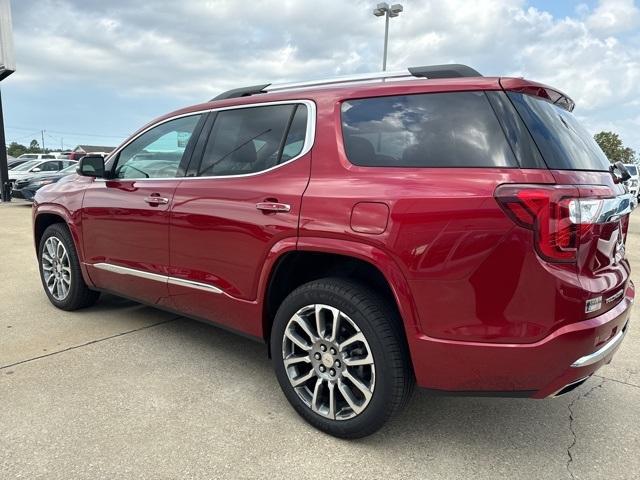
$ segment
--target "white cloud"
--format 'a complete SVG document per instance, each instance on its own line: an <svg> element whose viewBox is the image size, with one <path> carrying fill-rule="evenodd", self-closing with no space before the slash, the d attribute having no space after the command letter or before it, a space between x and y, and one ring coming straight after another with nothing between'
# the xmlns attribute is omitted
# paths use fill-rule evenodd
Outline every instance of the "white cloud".
<svg viewBox="0 0 640 480"><path fill-rule="evenodd" d="M601 0L599 6L587 17L586 22L591 29L604 33L622 33L637 28L640 24L640 9L636 7L633 0Z"/></svg>
<svg viewBox="0 0 640 480"><path fill-rule="evenodd" d="M371 15L372 1L347 2L332 0L322 2L284 1L232 1L164 0L141 2L118 0L22 0L14 4L16 52L19 70L13 81L23 83L25 88L44 88L52 82L90 83L111 88L131 97L166 95L183 98L186 103L209 98L220 90L269 81L303 79L379 69L382 46L383 21ZM389 68L452 62L466 63L489 75L520 75L558 87L577 101L576 111L591 128L617 127L626 142L640 151L640 130L637 126L640 92L640 11L632 0L602 0L594 9L581 4L573 17L556 18L522 0L477 0L420 1L404 0L405 13L390 22Z"/></svg>

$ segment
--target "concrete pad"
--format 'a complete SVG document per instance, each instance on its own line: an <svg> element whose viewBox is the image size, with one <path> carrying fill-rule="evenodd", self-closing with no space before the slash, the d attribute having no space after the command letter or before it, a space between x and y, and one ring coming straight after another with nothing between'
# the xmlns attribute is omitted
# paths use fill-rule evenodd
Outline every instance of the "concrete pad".
<svg viewBox="0 0 640 480"><path fill-rule="evenodd" d="M0 216L3 225L0 240L0 280L2 284L0 291L0 367L88 342L93 340L136 329L175 317L167 313L106 294L97 305L91 308L75 312L66 312L53 307L46 296L40 280L31 226L31 207L25 201L0 205Z"/></svg>

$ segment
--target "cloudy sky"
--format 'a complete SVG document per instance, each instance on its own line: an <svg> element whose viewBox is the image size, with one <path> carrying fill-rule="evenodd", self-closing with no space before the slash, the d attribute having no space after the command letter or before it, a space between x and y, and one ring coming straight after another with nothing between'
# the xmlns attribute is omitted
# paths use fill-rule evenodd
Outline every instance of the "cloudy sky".
<svg viewBox="0 0 640 480"><path fill-rule="evenodd" d="M292 0L265 1L153 0L12 0L17 72L2 83L7 140L27 143L45 130L45 145L69 148L79 144L116 145L138 127L162 113L210 98L224 89L270 81L297 80L380 70L384 22L370 13L376 1ZM389 70L408 66L454 62L468 64L486 75L523 76L555 86L568 93L578 103L575 112L593 132L605 129L620 133L625 143L640 152L640 4L631 0L449 0L445 1L403 0L405 12L390 23Z"/></svg>

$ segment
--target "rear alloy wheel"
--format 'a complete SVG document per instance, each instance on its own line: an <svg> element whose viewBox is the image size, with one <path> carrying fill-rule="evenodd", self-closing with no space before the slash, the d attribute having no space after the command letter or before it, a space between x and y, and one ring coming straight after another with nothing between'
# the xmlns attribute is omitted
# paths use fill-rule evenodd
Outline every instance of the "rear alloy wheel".
<svg viewBox="0 0 640 480"><path fill-rule="evenodd" d="M313 412L333 420L342 420L352 418L362 412L370 402L375 386L375 363L368 342L356 324L343 312L331 306L319 304L305 306L294 314L287 325L283 339L282 355L289 381L299 397Z"/></svg>
<svg viewBox="0 0 640 480"><path fill-rule="evenodd" d="M271 350L277 377L288 400L301 416L314 426L330 434L345 438L359 438L373 433L406 404L413 387L413 379L399 319L395 310L375 293L360 284L341 279L328 278L311 282L298 288L285 299L276 314L271 339Z"/></svg>

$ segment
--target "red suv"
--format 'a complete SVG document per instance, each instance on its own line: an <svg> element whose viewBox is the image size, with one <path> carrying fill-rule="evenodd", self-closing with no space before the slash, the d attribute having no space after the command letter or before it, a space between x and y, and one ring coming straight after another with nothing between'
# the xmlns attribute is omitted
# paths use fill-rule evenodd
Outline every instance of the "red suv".
<svg viewBox="0 0 640 480"><path fill-rule="evenodd" d="M609 361L626 333L634 292L624 248L630 213L637 203L621 183L623 179L571 113L573 100L553 88L523 79L484 77L468 66L450 65L412 68L408 71L285 85L260 85L227 92L209 102L167 114L139 130L108 157L82 158L77 174L37 191L33 212L35 241L45 293L55 306L69 311L93 304L103 290L234 330L268 344L277 378L289 402L309 423L335 436L353 438L371 434L407 403L414 385L441 392L543 398L569 392Z"/></svg>

